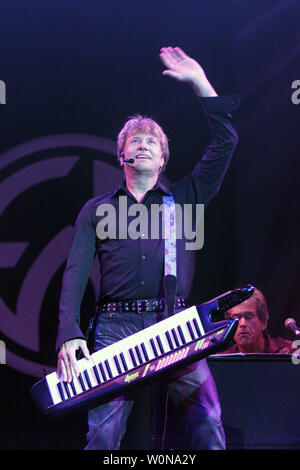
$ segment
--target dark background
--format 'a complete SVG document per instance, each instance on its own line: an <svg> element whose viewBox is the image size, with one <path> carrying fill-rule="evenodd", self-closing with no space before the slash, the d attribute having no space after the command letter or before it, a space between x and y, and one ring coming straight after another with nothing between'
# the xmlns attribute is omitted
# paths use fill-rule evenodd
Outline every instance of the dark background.
<svg viewBox="0 0 300 470"><path fill-rule="evenodd" d="M178 46L201 63L209 79L219 94L241 93L242 103L234 115L241 138L221 191L211 203L205 216L205 246L197 255L196 273L191 294L192 302L199 303L250 281L265 293L270 311L269 331L291 339L283 324L286 316L294 316L300 323L299 254L299 118L300 106L292 103L292 82L300 78L300 10L298 0L273 1L213 0L116 1L21 1L9 0L0 2L0 79L6 82L6 105L1 105L0 176L3 181L24 167L52 156L80 156L67 179L48 181L26 191L3 212L1 219L0 243L30 240L28 248L14 269L0 265L0 297L15 315L18 295L23 279L39 252L58 231L73 223L84 202L92 196L93 160L105 162L117 168L113 144L105 151L70 143L30 151L22 161L14 161L13 149L29 141L60 134L99 136L112 142L128 116L138 112L150 115L160 123L169 137L171 157L165 174L173 182L192 170L209 140L209 131L200 105L191 88L161 75L163 68L158 56L160 48L165 45ZM10 359L10 354L50 367L55 365L54 345L57 323L57 306L62 272L68 246L63 245L63 260L51 278L40 313L39 351L31 351L6 334L1 334L7 346L7 365L1 365L1 430L0 449L82 448L84 440L85 416L69 419L64 423L46 424L28 398L28 390L38 374ZM83 306L86 311L92 312L95 298L93 287L89 282Z"/></svg>

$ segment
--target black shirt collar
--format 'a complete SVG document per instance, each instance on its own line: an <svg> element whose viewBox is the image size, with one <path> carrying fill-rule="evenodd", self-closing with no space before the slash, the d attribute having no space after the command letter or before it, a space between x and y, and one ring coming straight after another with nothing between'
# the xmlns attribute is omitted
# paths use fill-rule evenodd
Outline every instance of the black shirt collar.
<svg viewBox="0 0 300 470"><path fill-rule="evenodd" d="M167 195L169 195L172 193L171 192L159 179L156 183L149 191L160 191ZM127 181L123 180L118 187L113 193L112 196L113 196L117 195L121 193L125 193L128 194L128 190L126 186L126 182Z"/></svg>

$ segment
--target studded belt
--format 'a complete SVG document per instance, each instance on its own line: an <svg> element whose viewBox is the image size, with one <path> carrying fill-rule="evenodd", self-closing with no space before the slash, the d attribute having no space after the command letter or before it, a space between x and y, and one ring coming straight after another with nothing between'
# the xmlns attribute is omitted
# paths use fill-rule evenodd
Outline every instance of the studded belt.
<svg viewBox="0 0 300 470"><path fill-rule="evenodd" d="M98 302L99 312L132 312L139 313L156 312L160 312L164 311L167 307L166 300L164 297L159 299L132 300L118 301L111 301L104 303ZM187 308L187 299L182 297L176 297L175 302L175 308Z"/></svg>

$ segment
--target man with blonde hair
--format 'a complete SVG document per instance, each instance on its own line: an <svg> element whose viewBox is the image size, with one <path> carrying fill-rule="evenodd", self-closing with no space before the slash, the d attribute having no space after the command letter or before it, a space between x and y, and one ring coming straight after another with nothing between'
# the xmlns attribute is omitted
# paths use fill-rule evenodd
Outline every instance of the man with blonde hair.
<svg viewBox="0 0 300 470"><path fill-rule="evenodd" d="M95 254L98 254L101 270L101 282L97 313L93 324L93 352L98 350L154 324L183 309L187 304L195 252L185 249L184 239L176 241L177 277L176 295L172 309L167 301L164 282L164 272L166 253L163 236L150 238L142 230L137 239L124 236L128 225L124 222L121 204L125 199L128 209L141 202L145 211L167 199L183 208L186 203L195 207L199 204L207 205L220 187L237 143L237 135L230 113L240 104L237 96L218 96L199 63L187 55L178 47L161 48L160 58L166 67L162 74L192 85L204 109L212 135L212 139L199 163L195 167L192 173L168 188L159 180L159 176L166 166L169 156L168 140L162 128L151 118L137 115L127 121L118 136L118 157L124 172L125 181L113 192L92 199L85 204L76 222L75 231L63 279L60 303L60 318L57 341L58 357L58 372L66 382L71 382L73 374L78 375L76 360L76 351L81 350L85 357L89 357L89 349L79 326L80 306ZM214 381L204 359L174 372L169 376L168 393L183 414L187 431L191 438L191 448L196 449L225 449L225 442L220 405ZM119 449L133 402L128 394L91 409L88 416L89 426L86 449ZM113 208L112 213L117 214L115 232L113 237L99 237L97 231L104 215L101 211L104 205L106 209Z"/></svg>
<svg viewBox="0 0 300 470"><path fill-rule="evenodd" d="M137 114L137 115L130 117L128 121L124 125L121 131L119 132L117 142L117 152L118 158L121 163L123 158L125 145L128 137L140 131L145 133L156 137L159 141L162 153L163 163L160 173L163 172L168 162L170 156L169 151L168 139L161 126L150 117Z"/></svg>

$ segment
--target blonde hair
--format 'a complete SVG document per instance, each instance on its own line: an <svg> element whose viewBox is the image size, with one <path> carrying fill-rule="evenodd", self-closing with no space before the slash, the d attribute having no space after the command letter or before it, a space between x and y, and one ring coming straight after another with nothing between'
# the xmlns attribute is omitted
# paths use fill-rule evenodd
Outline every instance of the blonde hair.
<svg viewBox="0 0 300 470"><path fill-rule="evenodd" d="M150 117L138 114L128 118L123 127L119 133L117 139L117 154L119 161L123 154L124 148L128 137L138 131L153 135L159 140L161 147L162 151L162 155L164 162L161 172L164 171L170 156L169 151L168 139L166 135L160 125Z"/></svg>

